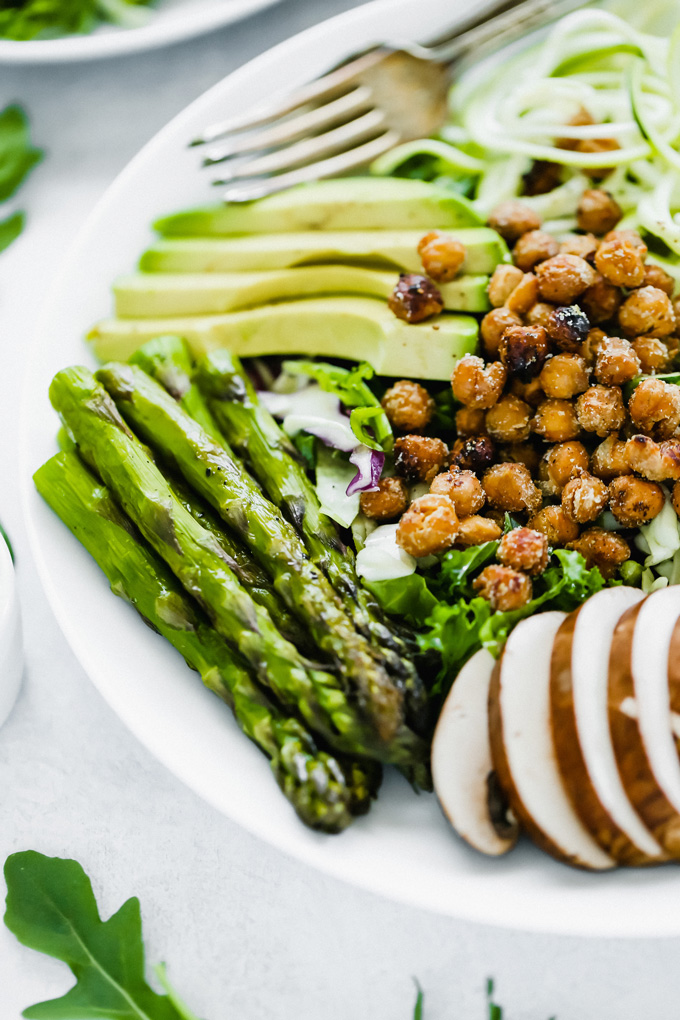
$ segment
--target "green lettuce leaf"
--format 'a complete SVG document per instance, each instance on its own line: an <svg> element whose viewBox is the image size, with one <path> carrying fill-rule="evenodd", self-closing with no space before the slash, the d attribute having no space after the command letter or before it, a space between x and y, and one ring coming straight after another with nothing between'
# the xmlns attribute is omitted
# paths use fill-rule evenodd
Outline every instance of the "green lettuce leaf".
<svg viewBox="0 0 680 1020"><path fill-rule="evenodd" d="M485 543L463 549L453 549L446 553L442 559L440 572L434 584L439 595L450 599L465 595L472 596L471 580L481 569L494 559L499 543L495 541Z"/></svg>
<svg viewBox="0 0 680 1020"><path fill-rule="evenodd" d="M17 106L7 106L0 114L0 201L4 201L13 195L28 173L41 159L43 154L40 150L33 147L30 141L28 121L23 111Z"/></svg>
<svg viewBox="0 0 680 1020"><path fill-rule="evenodd" d="M366 586L376 598L386 613L402 617L414 626L422 626L438 605L438 600L431 592L425 579L421 574L414 573L408 576L373 582L364 582Z"/></svg>
<svg viewBox="0 0 680 1020"><path fill-rule="evenodd" d="M23 213L19 212L0 222L0 252L7 248L22 232L25 220Z"/></svg>

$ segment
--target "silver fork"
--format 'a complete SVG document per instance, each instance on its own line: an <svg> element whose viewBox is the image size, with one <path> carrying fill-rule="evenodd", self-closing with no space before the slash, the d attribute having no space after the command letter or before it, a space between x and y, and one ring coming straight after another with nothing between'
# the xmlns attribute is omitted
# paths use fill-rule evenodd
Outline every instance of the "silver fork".
<svg viewBox="0 0 680 1020"><path fill-rule="evenodd" d="M222 198L229 202L250 201L305 182L344 174L363 167L398 144L437 132L447 120L447 96L453 70L472 54L477 59L584 4L585 0L499 0L482 15L460 22L453 33L428 45L397 43L376 46L317 79L281 97L261 103L246 114L209 126L191 145L210 145L202 165L222 165L222 176L213 184L227 187Z"/></svg>

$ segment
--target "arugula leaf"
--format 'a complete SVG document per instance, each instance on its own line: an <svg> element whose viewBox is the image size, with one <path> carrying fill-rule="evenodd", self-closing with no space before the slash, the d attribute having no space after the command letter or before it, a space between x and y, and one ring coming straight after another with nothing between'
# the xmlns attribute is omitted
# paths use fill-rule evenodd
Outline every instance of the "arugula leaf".
<svg viewBox="0 0 680 1020"><path fill-rule="evenodd" d="M27 118L19 106L7 106L0 114L0 202L8 199L17 189L33 166L41 160L43 153L31 145ZM0 18L0 32L2 23Z"/></svg>
<svg viewBox="0 0 680 1020"><path fill-rule="evenodd" d="M462 549L453 549L446 553L442 560L440 573L436 580L435 585L437 591L449 598L472 594L471 575L481 569L494 558L499 544L498 540Z"/></svg>
<svg viewBox="0 0 680 1020"><path fill-rule="evenodd" d="M148 4L152 0L5 0L0 9L0 35L10 39L23 41L41 37L53 37L57 35L89 32L101 21L108 21L130 27L142 23L133 13L137 7Z"/></svg>
<svg viewBox="0 0 680 1020"><path fill-rule="evenodd" d="M144 979L144 953L139 899L131 898L106 922L101 921L89 878L76 861L45 857L34 850L12 854L5 863L5 877L8 889L5 923L22 944L67 963L76 978L76 984L61 998L40 1003L26 1009L22 1016L36 1020L90 1020L94 1016L116 1020L198 1020L174 995L159 995L150 988ZM161 971L166 986L165 972Z"/></svg>
<svg viewBox="0 0 680 1020"><path fill-rule="evenodd" d="M422 575L415 573L408 576L373 582L364 581L365 585L377 599L386 613L402 617L414 625L424 625L427 619L439 603L430 590L425 579Z"/></svg>
<svg viewBox="0 0 680 1020"><path fill-rule="evenodd" d="M25 218L23 213L19 212L0 222L0 252L4 250L19 236L23 229Z"/></svg>
<svg viewBox="0 0 680 1020"><path fill-rule="evenodd" d="M424 993L418 981L415 979L415 983L417 991L417 995L414 1010L413 1020L423 1020L424 997Z"/></svg>

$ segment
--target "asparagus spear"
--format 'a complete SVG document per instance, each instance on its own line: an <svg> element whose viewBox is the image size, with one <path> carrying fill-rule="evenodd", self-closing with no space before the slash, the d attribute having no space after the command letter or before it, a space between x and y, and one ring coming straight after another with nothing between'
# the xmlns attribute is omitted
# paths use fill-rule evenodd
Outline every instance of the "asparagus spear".
<svg viewBox="0 0 680 1020"><path fill-rule="evenodd" d="M409 745L418 756L425 754L422 743L403 723L403 692L373 658L369 644L354 628L327 579L311 562L298 535L239 465L199 427L158 384L136 366L112 363L98 371L98 376L138 434L164 456L172 457L188 482L217 509L221 516L246 543L273 579L275 588L289 607L309 629L317 646L333 658L349 683L353 702L367 716L382 743L393 749L395 743Z"/></svg>
<svg viewBox="0 0 680 1020"><path fill-rule="evenodd" d="M89 552L107 577L113 592L132 604L151 627L161 633L180 653L192 669L198 670L205 685L230 706L242 731L267 755L277 782L305 825L327 832L339 832L350 824L353 815L367 811L373 791L373 777L359 762L349 760L341 766L335 758L318 748L310 734L297 720L284 714L267 699L191 599L187 596L163 562L148 547L132 523L114 501L108 489L99 482L72 451L55 455L34 474L35 485L45 500Z"/></svg>
<svg viewBox="0 0 680 1020"><path fill-rule="evenodd" d="M253 602L230 569L219 543L181 506L168 483L118 413L115 404L86 368L74 367L56 374L50 388L50 400L85 456L157 553L163 558L188 593L202 605L217 631L240 653L262 683L270 687L280 701L297 709L307 723L339 749L385 760L410 761L414 750L399 740L385 741L347 700L342 678L305 661L294 646L279 634L266 611Z"/></svg>

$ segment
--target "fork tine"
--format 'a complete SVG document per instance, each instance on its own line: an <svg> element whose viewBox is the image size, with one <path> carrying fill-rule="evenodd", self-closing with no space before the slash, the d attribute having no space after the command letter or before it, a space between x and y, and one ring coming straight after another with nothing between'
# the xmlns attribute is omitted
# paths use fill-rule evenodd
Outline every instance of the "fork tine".
<svg viewBox="0 0 680 1020"><path fill-rule="evenodd" d="M383 153L398 144L400 137L398 131L390 130L366 143L324 160L301 167L289 172L270 177L266 177L243 184L236 184L226 189L222 197L225 202L248 202L286 189L296 185L333 176L338 176L367 165Z"/></svg>
<svg viewBox="0 0 680 1020"><path fill-rule="evenodd" d="M190 145L195 146L212 142L225 135L243 131L263 125L288 114L312 102L322 102L351 83L357 76L383 59L384 53L383 49L375 49L331 72L273 101L269 100L256 106L246 114L231 118L210 126L200 135L191 141Z"/></svg>
<svg viewBox="0 0 680 1020"><path fill-rule="evenodd" d="M311 138L307 138L291 145L257 158L238 161L226 168L226 176L214 183L220 185L239 179L255 177L264 174L286 172L299 165L316 161L341 149L345 149L376 133L385 126L385 113L380 110L372 110L367 113L337 128Z"/></svg>
<svg viewBox="0 0 680 1020"><path fill-rule="evenodd" d="M250 152L260 151L296 141L340 121L346 120L353 114L367 109L370 103L372 93L370 88L361 86L344 96L279 123L272 127L229 140L210 151L203 161L204 166L214 165L232 157Z"/></svg>

